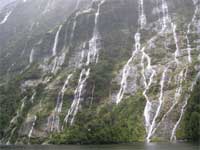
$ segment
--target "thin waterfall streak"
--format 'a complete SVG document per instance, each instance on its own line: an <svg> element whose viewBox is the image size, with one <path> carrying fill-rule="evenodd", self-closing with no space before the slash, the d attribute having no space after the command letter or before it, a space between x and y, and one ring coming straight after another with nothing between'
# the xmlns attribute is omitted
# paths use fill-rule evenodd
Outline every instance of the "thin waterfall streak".
<svg viewBox="0 0 200 150"><path fill-rule="evenodd" d="M163 96L164 92L163 94L164 90L164 86L165 82L166 74L168 70L168 68L167 66L164 70L163 75L162 73L162 77L160 83L160 92L159 101L159 105L156 111L156 113L153 119L151 126L150 125L149 132L147 138L147 142L150 142L150 139L152 135L152 133L155 127L157 117L159 116L163 102L163 98L164 94Z"/></svg>

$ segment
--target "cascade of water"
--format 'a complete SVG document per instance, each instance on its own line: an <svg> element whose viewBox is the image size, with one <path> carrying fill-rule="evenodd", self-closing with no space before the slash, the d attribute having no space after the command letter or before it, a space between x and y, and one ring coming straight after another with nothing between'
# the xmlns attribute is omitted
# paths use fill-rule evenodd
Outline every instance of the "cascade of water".
<svg viewBox="0 0 200 150"><path fill-rule="evenodd" d="M107 0L101 0L98 5L97 11L95 15L95 23L93 32L93 36L89 42L89 50L87 56L87 62L85 63L85 67L88 69L83 68L80 74L79 81L76 89L74 93L74 99L69 110L68 111L67 115L66 115L64 120L67 124L69 121L71 126L72 125L74 121L76 115L78 111L79 105L82 99L82 93L83 89L85 86L86 82L89 77L90 73L90 66L89 68L90 63L95 62L97 63L98 61L100 46L101 45L97 45L98 39L99 41L100 35L98 29L98 24L100 12L101 5ZM84 52L82 52L81 59L82 60L84 59ZM86 45L86 43L83 44ZM82 63L82 61L80 62Z"/></svg>
<svg viewBox="0 0 200 150"><path fill-rule="evenodd" d="M198 12L198 7L196 7L191 21L188 25L187 28L186 38L187 42L187 46L188 58L188 62L191 63L192 63L192 59L191 54L192 49L190 43L189 37L188 36L190 33L191 26L194 22L196 18L196 16ZM196 4L196 2L193 0L194 7Z"/></svg>
<svg viewBox="0 0 200 150"><path fill-rule="evenodd" d="M100 39L100 35L98 29L98 24L100 12L101 5L104 3L105 3L106 0L102 0L98 5L98 7L97 11L95 15L95 23L93 32L93 36L89 42L89 50L88 54L87 61L86 65L88 65L92 62L96 62L97 64L99 57L99 52L101 45L100 47L100 43L98 43Z"/></svg>
<svg viewBox="0 0 200 150"><path fill-rule="evenodd" d="M144 0L139 0L139 15L140 13L139 18L139 24L141 28L142 29L143 29L147 22L146 17L144 10Z"/></svg>
<svg viewBox="0 0 200 150"><path fill-rule="evenodd" d="M6 14L6 15L0 23L0 25L5 24L7 21L9 17L12 13L12 11L11 11Z"/></svg>
<svg viewBox="0 0 200 150"><path fill-rule="evenodd" d="M179 62L177 58L179 57L180 53L178 42L178 40L176 32L176 25L173 23L171 23L171 24L173 31L173 35L176 47L175 56L175 61L178 65L179 63Z"/></svg>
<svg viewBox="0 0 200 150"><path fill-rule="evenodd" d="M160 122L162 122L174 108L178 103L182 92L183 81L185 80L184 75L184 70L182 70L179 74L177 80L177 87L174 98L173 104L167 112L166 114L165 112L165 114Z"/></svg>
<svg viewBox="0 0 200 150"><path fill-rule="evenodd" d="M145 91L144 89L143 94L147 102L144 110L145 125L147 133L149 132L150 122L150 112L152 109L152 105L150 101L148 95L147 97L147 92L149 89L153 81L154 75L155 77L156 72L151 65L151 59L145 52L143 47L142 52L142 58L141 62L142 70L142 75L144 79ZM151 73L150 78L148 83L146 76L145 75L145 72L147 68L147 71ZM144 62L145 58L147 60L148 64L146 69L145 68Z"/></svg>
<svg viewBox="0 0 200 150"><path fill-rule="evenodd" d="M172 22L171 21L171 17L170 19L168 11L168 6L166 0L162 0L162 10L163 18L162 27L162 31L164 31L167 27L168 23Z"/></svg>
<svg viewBox="0 0 200 150"><path fill-rule="evenodd" d="M133 60L136 54L140 49L141 51L141 45L140 40L141 36L139 32L138 31L135 35L135 49L132 53L132 56L131 57L127 62L123 68L122 77L120 88L120 89L117 95L116 100L116 104L119 104L121 101L124 95L125 91L127 87L127 79L129 74L130 68L130 64ZM140 26L140 29L143 29L146 24L146 16L144 12L144 2L143 0L139 0L139 17L138 21ZM149 62L150 58L146 54L143 48L143 55L144 53L146 58L147 57Z"/></svg>
<svg viewBox="0 0 200 150"><path fill-rule="evenodd" d="M74 93L74 99L70 108L68 111L68 112L64 120L67 124L69 121L71 125L73 124L74 120L75 117L78 111L78 109L81 99L82 101L81 95L82 97L82 92L86 82L89 77L90 73L90 68L88 69L87 70L83 69L80 75L79 82L78 80L78 85Z"/></svg>
<svg viewBox="0 0 200 150"><path fill-rule="evenodd" d="M187 67L184 75L184 70L186 69L184 69L179 73L176 84L177 84L177 88L175 94L173 104L170 108L164 115L161 120L158 124L157 127L159 127L161 123L162 122L163 122L165 118L169 115L178 103L180 99L183 87L183 81L186 80L187 74L187 69L188 69ZM157 129L156 127L152 133L153 135ZM173 133L176 131L172 131Z"/></svg>
<svg viewBox="0 0 200 150"><path fill-rule="evenodd" d="M72 26L72 31L70 37L70 43L72 41L74 37L74 33L77 25L77 17L81 14L87 13L91 11L91 9L87 9L87 10L80 12L76 12L76 14L75 14ZM79 5L80 2L80 0L79 1L77 4L78 5ZM78 6L77 6L76 11L78 8Z"/></svg>
<svg viewBox="0 0 200 150"><path fill-rule="evenodd" d="M53 48L52 51L52 56L56 56L57 52L57 47L59 35L60 31L61 31L62 25L60 25L55 37L54 42Z"/></svg>
<svg viewBox="0 0 200 150"><path fill-rule="evenodd" d="M60 131L60 127L59 126L60 120L59 115L61 112L62 111L63 99L65 91L69 83L70 78L71 80L72 74L69 74L65 82L58 95L57 99L56 106L52 115L48 118L48 122L47 126L49 127L50 125L50 131L53 132L54 130L59 131Z"/></svg>
<svg viewBox="0 0 200 150"><path fill-rule="evenodd" d="M168 71L168 67L165 67L164 71L162 75L162 77L160 83L160 90L159 103L158 107L156 111L156 113L151 124L149 128L149 130L147 138L147 142L150 142L150 139L152 135L153 131L155 128L156 124L156 120L160 113L163 102L164 90L165 81L167 72Z"/></svg>
<svg viewBox="0 0 200 150"><path fill-rule="evenodd" d="M180 123L180 121L181 121L185 111L185 109L188 103L188 98L186 98L186 100L184 104L181 109L181 113L179 118L175 125L174 126L174 127L171 134L170 140L171 142L175 140L176 140L176 132L177 128ZM199 78L200 76L200 72L198 72L198 73L190 89L191 89L191 92L193 90L194 86Z"/></svg>
<svg viewBox="0 0 200 150"><path fill-rule="evenodd" d="M170 141L176 140L176 136L175 133L176 135L176 130L178 126L179 125L184 113L185 109L187 105L188 101L186 100L184 105L182 106L181 110L181 114L179 118L172 131L171 138L170 136Z"/></svg>
<svg viewBox="0 0 200 150"><path fill-rule="evenodd" d="M55 111L56 112L60 113L62 111L63 99L66 88L68 86L69 82L70 78L71 80L72 74L69 74L61 90L58 95L57 100Z"/></svg>
<svg viewBox="0 0 200 150"><path fill-rule="evenodd" d="M29 132L28 137L31 138L34 128L37 118L37 116L34 116L34 118L31 128Z"/></svg>
<svg viewBox="0 0 200 150"><path fill-rule="evenodd" d="M31 64L33 61L35 51L36 50L32 49L29 57L29 63Z"/></svg>
<svg viewBox="0 0 200 150"><path fill-rule="evenodd" d="M116 104L119 104L121 101L124 95L127 85L127 79L129 74L130 68L130 64L133 60L137 52L141 49L140 38L140 33L136 33L135 36L135 48L133 52L132 51L132 55L123 68L122 77L120 88L120 89L117 95L116 100Z"/></svg>

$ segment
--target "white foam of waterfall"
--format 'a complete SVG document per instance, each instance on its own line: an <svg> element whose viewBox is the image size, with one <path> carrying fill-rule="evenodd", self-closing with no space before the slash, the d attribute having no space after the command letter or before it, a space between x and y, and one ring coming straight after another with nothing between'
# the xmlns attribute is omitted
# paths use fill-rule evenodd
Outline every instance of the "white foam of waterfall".
<svg viewBox="0 0 200 150"><path fill-rule="evenodd" d="M68 111L68 112L64 120L67 123L71 122L69 123L72 125L74 121L74 119L78 111L79 105L82 99L82 92L85 86L85 84L88 78L89 78L90 72L90 68L86 70L84 68L82 71L79 78L78 85L74 93L74 99L70 108Z"/></svg>
<svg viewBox="0 0 200 150"><path fill-rule="evenodd" d="M0 25L5 24L7 21L9 17L12 13L12 11L9 11L0 23Z"/></svg>
<svg viewBox="0 0 200 150"><path fill-rule="evenodd" d="M106 1L104 0L103 0L98 4L98 8L97 11L95 15L95 23L93 32L93 36L89 42L89 50L88 54L87 61L86 65L88 65L92 62L96 62L97 63L99 58L100 42L99 44L100 36L98 29L98 24L100 12L101 5Z"/></svg>
<svg viewBox="0 0 200 150"><path fill-rule="evenodd" d="M163 102L164 90L165 81L167 72L168 71L168 67L165 67L164 72L163 70L162 77L160 83L160 90L159 103L157 108L156 113L151 124L149 128L149 130L147 138L147 142L150 142L150 139L152 135L153 131L155 128L156 124L156 120L158 117L160 113Z"/></svg>
<svg viewBox="0 0 200 150"><path fill-rule="evenodd" d="M153 81L154 75L155 77L156 72L151 65L151 59L145 52L143 47L142 52L142 57L141 62L142 70L142 74L144 81L145 91L144 89L143 94L146 100L146 105L144 111L145 125L147 134L149 132L150 122L150 113L152 109L152 103L151 103L147 94L147 92L149 89ZM149 81L148 83L145 72L147 71L149 75L150 72L150 76ZM146 58L147 62L148 63L146 69L145 66L144 62Z"/></svg>
<svg viewBox="0 0 200 150"><path fill-rule="evenodd" d="M188 60L189 61L187 62L192 63L191 51L192 51L189 38L188 36L189 32L190 25L188 25L188 31L186 36L187 44Z"/></svg>
<svg viewBox="0 0 200 150"><path fill-rule="evenodd" d="M181 110L181 114L176 124L175 124L173 129L172 132L170 139L170 141L172 141L176 140L176 134L175 136L177 128L180 123L181 120L184 114L186 106L187 106L188 102L188 98L187 97L184 105L183 105ZM196 77L192 84L191 88L189 89L192 91L194 87L195 86L197 81L200 77L200 72L198 72Z"/></svg>
<svg viewBox="0 0 200 150"><path fill-rule="evenodd" d="M162 25L162 31L166 30L167 27L170 22L171 22L171 18L170 18L168 10L168 6L166 0L162 0L162 7L161 5L162 9L163 18Z"/></svg>
<svg viewBox="0 0 200 150"><path fill-rule="evenodd" d="M188 24L187 29L186 38L187 42L187 46L188 58L188 62L191 63L192 63L191 50L192 52L192 50L189 38L188 35L192 32L190 31L191 29L191 25L195 22L198 11L198 6L196 6L195 9L191 22ZM193 0L194 7L196 5L196 1Z"/></svg>
<svg viewBox="0 0 200 150"><path fill-rule="evenodd" d="M59 114L61 113L63 104L63 100L65 91L68 86L70 80L72 76L72 74L69 74L65 82L64 83L64 84L59 92L57 97L56 106L52 115L48 118L48 122L47 126L50 127L50 131L53 132L54 130L56 131L60 131L60 125L59 127L60 121Z"/></svg>
<svg viewBox="0 0 200 150"><path fill-rule="evenodd" d="M58 95L57 99L57 103L56 106L55 111L59 113L62 111L63 99L65 91L69 83L70 78L71 80L72 74L69 74L61 90Z"/></svg>
<svg viewBox="0 0 200 150"><path fill-rule="evenodd" d="M31 64L32 63L34 59L34 54L35 52L34 47L31 51L29 58L29 63Z"/></svg>
<svg viewBox="0 0 200 150"><path fill-rule="evenodd" d="M175 42L176 48L175 55L174 53L175 57L175 61L178 65L179 63L179 62L178 58L180 54L179 46L178 43L178 39L176 31L176 25L173 23L171 23L172 28L173 32L173 37Z"/></svg>
<svg viewBox="0 0 200 150"><path fill-rule="evenodd" d="M99 38L100 40L100 35L98 29L98 24L100 12L101 5L107 0L103 0L99 2L97 10L95 14L95 24L94 26L93 35L90 41L89 42L89 48L87 56L87 60L85 64L85 68L83 68L80 74L80 75L77 87L74 93L74 99L69 110L68 111L67 115L66 115L64 120L66 123L70 123L70 125L72 125L74 121L76 115L78 111L81 100L83 100L82 96L83 88L85 87L87 79L88 79L90 74L90 70L89 65L94 62L97 63L99 58L99 54L100 46L98 43ZM84 58L85 54L85 52L82 52L81 57L81 65L82 67L82 62ZM87 10L82 13L88 12L88 10ZM84 49L86 44L87 43L84 43ZM86 68L88 69L85 69Z"/></svg>
<svg viewBox="0 0 200 150"><path fill-rule="evenodd" d="M75 29L77 24L77 21L78 13L76 13L74 19L72 27L72 31L70 37L70 42L73 40L74 36Z"/></svg>
<svg viewBox="0 0 200 150"><path fill-rule="evenodd" d="M52 56L56 56L57 52L57 47L59 35L60 31L61 31L62 25L60 25L57 31L55 36L54 43L52 50Z"/></svg>
<svg viewBox="0 0 200 150"><path fill-rule="evenodd" d="M139 0L139 24L141 28L142 29L143 29L147 22L146 16L144 10L144 0Z"/></svg>
<svg viewBox="0 0 200 150"><path fill-rule="evenodd" d="M185 109L187 105L188 101L186 100L184 105L182 106L181 110L181 114L176 124L175 124L173 129L172 132L170 139L170 141L174 141L175 140L176 142L176 137L175 133L176 135L176 130L178 126L179 125L184 113Z"/></svg>
<svg viewBox="0 0 200 150"><path fill-rule="evenodd" d="M31 138L34 128L37 118L37 116L34 116L34 120L33 120L31 128L29 132L28 137Z"/></svg>
<svg viewBox="0 0 200 150"><path fill-rule="evenodd" d="M56 71L58 61L58 57L56 56L53 60L53 65L51 71L51 73L55 73Z"/></svg>
<svg viewBox="0 0 200 150"><path fill-rule="evenodd" d="M135 47L133 53L132 51L132 55L123 68L122 77L121 83L120 85L120 89L117 95L116 100L116 104L119 104L121 101L124 95L127 85L127 79L129 74L130 68L130 64L133 60L136 54L141 48L140 39L140 35L141 37L140 33L137 32L135 35Z"/></svg>
<svg viewBox="0 0 200 150"><path fill-rule="evenodd" d="M160 122L162 122L169 114L175 107L178 103L180 99L183 88L183 82L186 78L185 74L184 76L184 70L186 69L183 69L178 75L177 81L176 82L177 86L175 94L173 103L169 110L167 111ZM187 73L187 70L186 71Z"/></svg>

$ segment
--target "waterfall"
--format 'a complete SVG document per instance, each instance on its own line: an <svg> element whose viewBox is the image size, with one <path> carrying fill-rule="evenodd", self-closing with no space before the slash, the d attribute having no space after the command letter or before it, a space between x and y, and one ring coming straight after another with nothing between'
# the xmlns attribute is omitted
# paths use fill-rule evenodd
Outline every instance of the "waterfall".
<svg viewBox="0 0 200 150"><path fill-rule="evenodd" d="M144 89L143 94L147 102L145 107L144 111L145 125L147 134L149 132L150 122L150 112L152 109L152 103L150 101L148 95L147 97L147 92L149 89L153 81L154 75L155 77L156 72L151 65L151 59L145 52L143 47L142 52L142 58L141 62L142 70L142 74L144 81L145 91ZM148 63L147 67L147 71L151 73L150 78L148 83L147 80L147 79L145 75L145 69L144 60L146 59Z"/></svg>
<svg viewBox="0 0 200 150"><path fill-rule="evenodd" d="M65 91L69 83L70 78L71 80L72 74L69 74L61 90L58 95L57 99L57 103L56 106L55 111L59 113L62 111L63 99Z"/></svg>
<svg viewBox="0 0 200 150"><path fill-rule="evenodd" d="M177 128L181 121L185 111L186 107L188 103L188 99L190 98L187 97L184 104L181 109L181 113L179 118L175 125L174 125L171 135L170 140L172 143L175 139L176 142L176 132ZM192 91L197 81L200 77L200 72L198 72L196 77L192 84L192 85L190 89Z"/></svg>
<svg viewBox="0 0 200 150"><path fill-rule="evenodd" d="M70 42L73 40L74 36L75 29L77 24L77 18L79 14L80 13L76 13L74 19L72 27L72 31L70 37Z"/></svg>
<svg viewBox="0 0 200 150"><path fill-rule="evenodd" d="M52 56L56 56L57 52L57 47L59 35L60 31L61 31L62 25L60 25L55 37L54 42L53 48L52 51Z"/></svg>
<svg viewBox="0 0 200 150"><path fill-rule="evenodd" d="M90 72L90 68L86 70L84 68L82 71L79 78L78 85L74 93L74 99L70 108L68 111L68 112L64 120L66 123L70 122L71 126L73 124L74 120L75 117L78 111L79 105L82 99L82 92L85 86L85 84L88 78L89 78Z"/></svg>
<svg viewBox="0 0 200 150"><path fill-rule="evenodd" d="M172 132L170 139L170 141L176 140L176 136L175 133L176 135L176 130L178 126L179 125L184 113L185 109L187 105L188 101L186 100L184 105L182 106L181 110L181 114L176 124L175 124L173 129Z"/></svg>
<svg viewBox="0 0 200 150"><path fill-rule="evenodd" d="M164 31L167 27L167 25L170 21L171 23L171 18L169 17L168 8L167 2L164 0L162 0L162 10L163 18L162 27L162 31Z"/></svg>
<svg viewBox="0 0 200 150"><path fill-rule="evenodd" d="M34 128L37 118L37 116L34 116L34 120L33 120L31 128L28 135L29 139L31 138Z"/></svg>
<svg viewBox="0 0 200 150"><path fill-rule="evenodd" d="M141 34L140 36L140 33L136 33L135 36L135 48L133 52L132 51L132 55L123 68L122 77L121 83L120 85L120 89L117 95L116 100L116 104L119 104L121 101L124 95L127 85L127 79L129 74L130 68L130 64L133 60L138 51L141 49L140 38Z"/></svg>
<svg viewBox="0 0 200 150"><path fill-rule="evenodd" d="M144 12L144 0L139 0L139 15L140 13L139 18L139 24L141 28L142 29L143 29L147 22L145 13Z"/></svg>
<svg viewBox="0 0 200 150"><path fill-rule="evenodd" d="M190 43L189 37L188 36L191 32L190 33L191 26L195 21L198 11L198 6L196 6L192 19L190 23L188 24L187 29L186 38L187 42L187 46L188 58L188 62L191 63L192 63L192 59L191 54L192 49ZM193 0L194 7L196 4L196 2Z"/></svg>
<svg viewBox="0 0 200 150"><path fill-rule="evenodd" d="M31 64L33 62L35 50L33 49L32 48L29 58L29 63Z"/></svg>
<svg viewBox="0 0 200 150"><path fill-rule="evenodd" d="M89 42L89 48L87 56L87 63L86 61L85 66L81 71L77 87L74 93L74 99L69 110L68 111L67 115L65 117L64 121L67 123L71 122L70 123L70 125L72 125L74 121L76 115L78 111L80 103L83 100L82 95L83 89L86 85L86 82L89 77L90 73L90 66L89 68L90 63L97 63L99 58L99 51L101 47L100 46L98 42L99 38L100 40L100 35L98 29L98 24L100 12L101 5L106 1L104 0L102 0L98 5L97 11L95 14L95 24L94 26L93 35L90 41ZM81 64L83 60L85 55L85 52L82 52L81 57ZM85 46L85 43L84 44Z"/></svg>
<svg viewBox="0 0 200 150"><path fill-rule="evenodd" d="M6 15L0 23L0 25L5 24L7 21L9 17L12 13L12 11L11 11L6 14Z"/></svg>
<svg viewBox="0 0 200 150"><path fill-rule="evenodd" d="M177 83L175 84L177 84L177 88L175 94L173 104L167 112L168 113L165 113L161 121L160 120L160 124L168 115L174 108L178 103L180 99L183 87L182 88L183 84L183 81L186 80L186 75L184 78L184 70L182 70L179 74L177 79ZM186 71L187 73L187 70Z"/></svg>
<svg viewBox="0 0 200 150"><path fill-rule="evenodd" d="M176 32L176 25L173 23L171 23L171 24L173 31L173 35L176 47L175 56L175 61L178 65L179 63L179 62L177 58L180 54L179 45L178 44L178 40Z"/></svg>
<svg viewBox="0 0 200 150"><path fill-rule="evenodd" d="M100 35L98 29L98 24L100 12L101 5L104 3L105 3L106 0L102 0L98 5L98 7L97 11L95 15L95 19L94 23L95 23L93 32L93 36L89 42L89 50L88 54L87 61L86 65L88 65L92 62L96 62L97 64L99 57L99 51L101 47L99 42L100 40Z"/></svg>
<svg viewBox="0 0 200 150"><path fill-rule="evenodd" d="M155 128L156 124L156 120L160 113L163 102L164 91L164 87L166 76L168 69L168 67L165 67L164 71L162 75L162 77L160 83L160 91L159 102L158 109L157 107L156 113L151 124L149 128L149 130L147 138L147 142L150 142L150 139L152 135L153 131Z"/></svg>
<svg viewBox="0 0 200 150"><path fill-rule="evenodd" d="M56 106L52 115L48 118L48 122L47 126L49 127L50 125L50 131L52 132L56 129L58 131L60 131L60 129L59 125L60 121L59 114L61 113L62 109L64 94L67 87L68 87L69 82L70 78L71 80L72 74L69 74L65 82L64 83L64 84L59 92L57 97Z"/></svg>

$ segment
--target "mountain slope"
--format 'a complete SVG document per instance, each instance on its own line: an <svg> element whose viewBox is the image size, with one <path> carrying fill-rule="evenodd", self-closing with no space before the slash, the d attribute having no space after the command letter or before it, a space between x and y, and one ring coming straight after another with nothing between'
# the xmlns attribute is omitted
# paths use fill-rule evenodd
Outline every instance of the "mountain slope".
<svg viewBox="0 0 200 150"><path fill-rule="evenodd" d="M15 42L14 32L6 24L0 25L0 33L4 32L4 38L0 39L1 47L1 53L0 57L1 63L0 97L1 109L0 117L1 123L1 143L9 143L83 143L112 143L142 141L173 141L181 139L192 139L194 133L187 134L185 130L192 127L186 127L188 114L191 114L191 101L198 101L198 96L194 97L192 91L196 91L200 73L200 56L199 37L200 33L199 14L200 1L186 0L159 0L155 1L143 0L101 0L89 1L72 4L66 2L64 8L74 8L64 10L59 7L59 2L55 5L55 10L39 18L39 26L28 32L19 28L19 32L27 33L25 35L17 33L17 41L11 46L6 43L10 40ZM29 4L34 2L30 0L24 4L19 3L15 9L26 8L25 12L29 10ZM14 20L11 15L10 22L6 22L16 29L18 25L11 25ZM33 20L39 16L32 14L26 17ZM196 110L193 118L198 118L200 112ZM43 4L42 0L34 1L35 5ZM19 22L26 27L28 22ZM42 25L45 21L46 17L47 28ZM42 15L42 8L38 13ZM60 14L55 13L59 10ZM27 38L30 33L31 37Z"/></svg>

